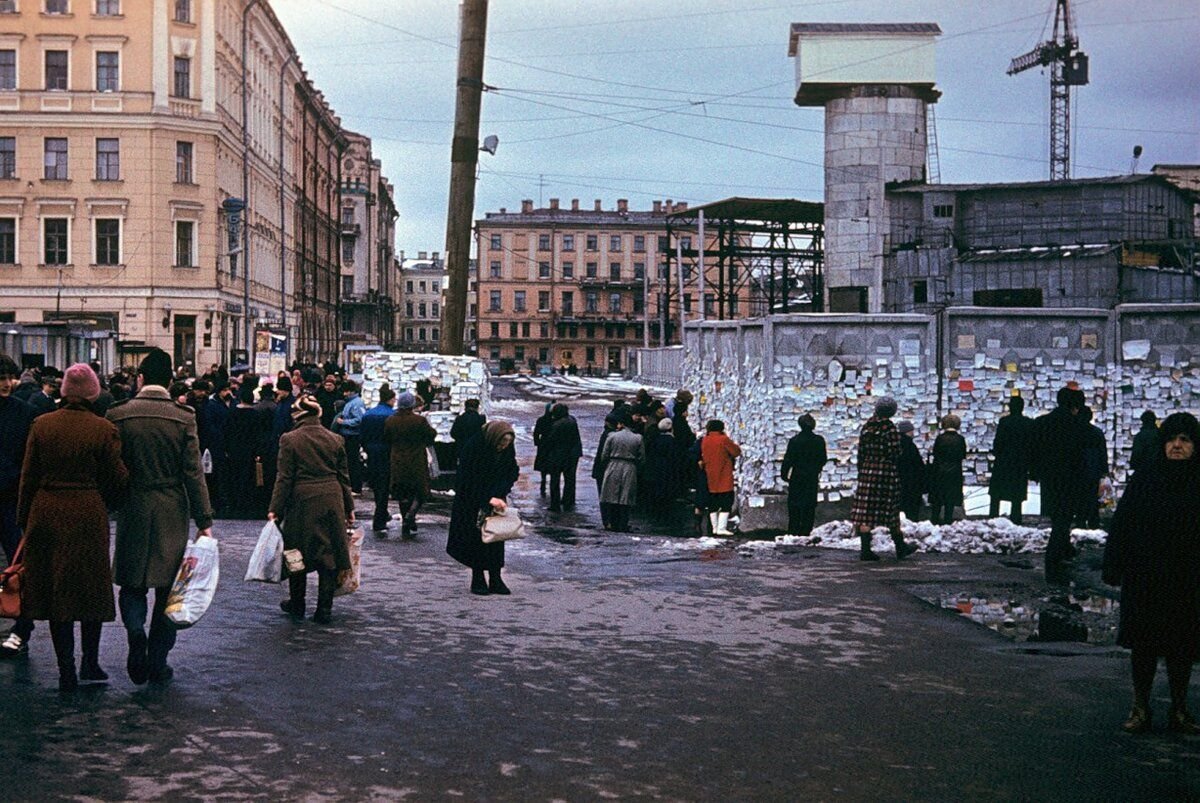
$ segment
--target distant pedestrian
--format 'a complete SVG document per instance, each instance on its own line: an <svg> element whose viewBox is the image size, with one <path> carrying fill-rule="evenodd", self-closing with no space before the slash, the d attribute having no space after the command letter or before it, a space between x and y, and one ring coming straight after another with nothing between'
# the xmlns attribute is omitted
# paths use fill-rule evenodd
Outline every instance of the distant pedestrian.
<svg viewBox="0 0 1200 803"><path fill-rule="evenodd" d="M551 413L553 402L546 402L543 415L536 420L532 432L532 437L535 449L534 470L540 472L540 495L544 497L547 493L547 484L549 473L545 466L545 450L542 444L553 420Z"/></svg>
<svg viewBox="0 0 1200 803"><path fill-rule="evenodd" d="M385 436L385 424L394 413L395 393L388 384L383 384L378 391L378 403L363 416L361 427L361 442L367 457L367 473L375 504L372 522L372 530L381 537L385 535L390 518L389 512L391 451Z"/></svg>
<svg viewBox="0 0 1200 803"><path fill-rule="evenodd" d="M0 542L9 564L14 561L21 538L21 531L17 524L18 496L22 469L29 430L34 418L34 410L30 405L15 396L14 391L18 385L20 372L15 362L6 354L0 354ZM0 644L0 658L10 658L27 653L29 637L34 627L32 619L22 618L17 620L11 631Z"/></svg>
<svg viewBox="0 0 1200 803"><path fill-rule="evenodd" d="M709 503L709 490L702 457L704 436L693 442L686 454L685 469L683 476L690 478L690 482L695 491L692 501L694 522L693 533L694 537L702 537L705 532L705 524L709 519L708 509ZM710 523L709 529L710 533L712 528Z"/></svg>
<svg viewBox="0 0 1200 803"><path fill-rule="evenodd" d="M332 429L338 406L344 397L339 390L339 385L337 377L331 373L326 373L321 381L321 385L316 392L315 397L322 410L320 419L323 426L328 429Z"/></svg>
<svg viewBox="0 0 1200 803"><path fill-rule="evenodd" d="M1008 403L1008 413L998 422L992 448L993 464L988 489L990 500L989 516L996 519L1000 514L1000 501L1009 501L1011 506L1009 517L1013 524L1020 525L1022 521L1022 506L1027 497L1034 422L1023 414L1024 400L1019 396L1013 396Z"/></svg>
<svg viewBox="0 0 1200 803"><path fill-rule="evenodd" d="M214 387L214 394L205 401L203 417L197 415L198 432L201 454L209 452L211 463L211 471L206 474L206 482L209 491L210 503L214 510L214 515L224 518L228 496L226 485L228 481L228 463L226 455L226 435L232 392L227 381L218 379Z"/></svg>
<svg viewBox="0 0 1200 803"><path fill-rule="evenodd" d="M505 561L505 542L485 544L481 537L480 516L503 511L507 508L507 499L519 475L514 446L515 435L511 426L505 422L491 421L484 425L481 437L467 440L460 456L446 550L449 555L472 570L471 593L480 595L495 594L505 595L511 593L503 581L501 574Z"/></svg>
<svg viewBox="0 0 1200 803"><path fill-rule="evenodd" d="M1103 430L1093 423L1093 411L1085 407L1081 414L1087 425L1086 439L1083 454L1083 471L1087 481L1088 491L1080 496L1080 509L1077 517L1082 525L1089 529L1099 529L1100 488L1102 480L1109 474L1107 443Z"/></svg>
<svg viewBox="0 0 1200 803"><path fill-rule="evenodd" d="M1140 416L1141 427L1134 437L1129 464L1130 470L1135 472L1153 463L1157 458L1161 446L1156 414L1152 411L1146 410Z"/></svg>
<svg viewBox="0 0 1200 803"><path fill-rule="evenodd" d="M642 437L630 429L631 420L628 414L622 412L617 418L615 431L609 434L605 440L601 455L605 470L601 491L600 504L607 507L606 517L608 529L619 532L630 532L629 520L631 511L637 501L638 469L645 460L644 443Z"/></svg>
<svg viewBox="0 0 1200 803"><path fill-rule="evenodd" d="M322 625L330 622L338 572L351 568L346 530L355 520L344 440L320 425L321 408L314 396L300 395L293 406L294 429L281 438L278 473L267 515L269 520L278 520L285 548L301 550L305 570L289 575L289 598L280 603L281 609L295 619L303 619L306 609L307 574L314 572L318 575L318 598L312 621Z"/></svg>
<svg viewBox="0 0 1200 803"><path fill-rule="evenodd" d="M261 488L265 487L265 478L262 474L260 448L271 425L271 420L266 413L254 407L254 390L249 387L242 387L239 392L239 403L229 410L225 430L226 465L228 480L226 502L228 506L228 517L235 519L261 519L265 512L266 505L261 503Z"/></svg>
<svg viewBox="0 0 1200 803"><path fill-rule="evenodd" d="M728 520L732 511L735 492L734 471L735 461L741 454L740 446L726 435L724 422L714 419L707 423L701 449L701 456L708 492L708 508L712 536L730 536L734 534L728 530Z"/></svg>
<svg viewBox="0 0 1200 803"><path fill-rule="evenodd" d="M362 494L364 474L362 463L360 429L362 416L366 413L365 404L359 394L360 389L357 383L352 380L347 380L341 385L345 403L334 421L338 432L344 438L349 467L351 487L354 494Z"/></svg>
<svg viewBox="0 0 1200 803"><path fill-rule="evenodd" d="M908 420L902 420L897 423L897 429L901 437L901 451L897 463L900 486L900 510L910 522L915 522L924 520L923 511L924 499L928 486L926 465L914 441L915 426Z"/></svg>
<svg viewBox="0 0 1200 803"><path fill-rule="evenodd" d="M1155 458L1135 471L1116 508L1106 543L1102 574L1104 582L1121 587L1118 644L1130 649L1133 686L1133 707L1122 728L1136 734L1151 729L1150 699L1159 658L1165 658L1171 701L1167 724L1169 730L1189 734L1200 733L1200 728L1186 706L1193 663L1200 657L1200 458L1196 447L1200 440L1200 422L1188 412L1169 415L1161 426L1161 446Z"/></svg>
<svg viewBox="0 0 1200 803"><path fill-rule="evenodd" d="M541 449L544 453L543 464L550 481L550 510L556 512L565 507L573 507L575 503L577 466L582 454L582 442L577 422L569 413L567 405L557 402L551 409L552 421L541 441Z"/></svg>
<svg viewBox="0 0 1200 803"><path fill-rule="evenodd" d="M81 363L68 367L62 387L63 407L38 418L31 427L22 469L16 525L24 532L24 585L22 591L22 616L29 620L48 620L59 670L59 690L73 692L80 682L101 684L109 678L97 663L102 623L115 620L109 552L109 521L107 509L118 502L130 479L121 455L121 440L115 425L95 415L90 405L101 393L98 379L90 367ZM80 622L82 662L77 673L74 655L74 622Z"/></svg>
<svg viewBox="0 0 1200 803"><path fill-rule="evenodd" d="M1065 562L1074 556L1075 550L1070 541L1071 525L1080 508L1081 501L1090 491L1083 471L1084 451L1089 436L1088 425L1082 415L1086 399L1082 390L1069 385L1059 389L1056 398L1057 406L1048 413L1035 419L1031 452L1030 478L1040 483L1041 514L1051 519L1051 529L1045 556L1046 580L1060 584L1068 579Z"/></svg>
<svg viewBox="0 0 1200 803"><path fill-rule="evenodd" d="M788 485L788 512L789 516L788 533L803 536L810 535L813 528L818 497L820 475L828 458L825 439L815 433L816 422L812 415L804 414L797 419L801 431L789 440L781 468L781 477Z"/></svg>
<svg viewBox="0 0 1200 803"><path fill-rule="evenodd" d="M464 410L455 419L451 429L451 438L460 450L466 441L480 435L487 418L479 412L480 400L473 398L467 400L464 404Z"/></svg>
<svg viewBox="0 0 1200 803"><path fill-rule="evenodd" d="M679 464L672 429L673 425L670 418L662 418L657 425L643 436L646 454L644 474L644 489L648 506L655 515L661 519L669 516L679 492Z"/></svg>
<svg viewBox="0 0 1200 803"><path fill-rule="evenodd" d="M619 418L617 412L611 412L604 418L604 426L598 442L592 466L591 475L596 483L598 499L602 494L602 490L606 463L603 456L604 446L608 437L616 431ZM605 529L609 529L608 506L601 502L600 508L602 523Z"/></svg>
<svg viewBox="0 0 1200 803"><path fill-rule="evenodd" d="M384 437L390 448L390 484L392 497L398 501L403 522L402 537L406 538L415 537L417 530L417 515L430 493L430 480L428 458L428 449L435 442L437 434L426 418L413 410L418 401L416 395L406 390L397 397L395 414L387 419L384 428Z"/></svg>
<svg viewBox="0 0 1200 803"><path fill-rule="evenodd" d="M961 421L958 415L950 414L942 418L940 424L942 431L935 440L931 450L931 461L929 479L929 495L931 510L931 519L934 524L951 524L954 520L955 507L964 505L963 479L963 465L967 452L967 443L959 432Z"/></svg>
<svg viewBox="0 0 1200 803"><path fill-rule="evenodd" d="M860 429L857 459L858 471L858 482L850 514L850 520L856 528L861 541L860 560L875 561L880 559L872 548L872 530L877 527L887 527L896 549L897 559L903 559L917 550L916 545L905 544L900 528L899 514L900 486L897 463L901 450L901 436L891 419L897 412L897 403L891 397L882 397L876 402L873 415Z"/></svg>

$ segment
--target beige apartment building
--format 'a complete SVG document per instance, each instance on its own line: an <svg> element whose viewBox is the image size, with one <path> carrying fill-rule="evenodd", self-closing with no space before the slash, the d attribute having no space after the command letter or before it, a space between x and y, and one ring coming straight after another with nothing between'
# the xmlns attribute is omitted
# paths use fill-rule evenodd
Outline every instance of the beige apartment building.
<svg viewBox="0 0 1200 803"><path fill-rule="evenodd" d="M566 209L553 197L546 208L535 208L531 200L523 201L520 213L501 209L477 221L478 290L471 302L477 313L477 353L498 370L574 367L582 373L624 372L631 348L679 343L679 287L675 256L678 245L695 263L698 250L695 230L667 226L669 214L687 209L686 203L655 202L651 211L630 210L626 200L618 200L616 209L604 209L597 199L592 209L581 209L577 199ZM693 269L682 296L683 317L690 321L701 317L698 272ZM709 287L717 287L716 234L706 233L705 279ZM745 317L750 311L752 298L730 298L728 318ZM713 294L705 291L705 307L712 312Z"/></svg>
<svg viewBox="0 0 1200 803"><path fill-rule="evenodd" d="M341 241L341 329L343 344L391 347L397 342L397 311L401 301L399 273L400 267L394 252L395 226L398 215L394 202L394 187L382 173L382 163L373 157L371 139L360 134L346 131L347 147L342 157L341 203L339 220Z"/></svg>
<svg viewBox="0 0 1200 803"><path fill-rule="evenodd" d="M445 262L440 253L420 251L416 258L402 258L400 276L403 287L403 305L400 316L401 351L409 352L424 352L435 353L439 350L442 307L447 277Z"/></svg>
<svg viewBox="0 0 1200 803"><path fill-rule="evenodd" d="M252 0L0 0L0 320L17 324L69 319L116 331L121 361L132 364L147 347L158 346L202 370L212 363L231 363L238 349L253 350L254 332L266 329L287 336L289 357L323 359L337 356L338 230L340 151L346 146L336 117L302 72L294 47L267 2ZM244 238L231 238L222 205L232 197L246 200ZM301 248L296 233L319 217L328 239Z"/></svg>

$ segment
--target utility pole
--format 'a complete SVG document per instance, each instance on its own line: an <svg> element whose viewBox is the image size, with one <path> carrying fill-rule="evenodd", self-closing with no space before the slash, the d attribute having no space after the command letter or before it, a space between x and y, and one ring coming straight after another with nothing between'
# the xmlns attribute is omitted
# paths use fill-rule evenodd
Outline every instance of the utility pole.
<svg viewBox="0 0 1200 803"><path fill-rule="evenodd" d="M448 289L442 313L439 353L447 355L461 355L465 349L463 344L469 269L469 255L474 211L475 177L479 148L479 127L487 16L487 0L464 0L461 6L460 35L455 123L451 159L452 166L449 197L445 251L448 279Z"/></svg>

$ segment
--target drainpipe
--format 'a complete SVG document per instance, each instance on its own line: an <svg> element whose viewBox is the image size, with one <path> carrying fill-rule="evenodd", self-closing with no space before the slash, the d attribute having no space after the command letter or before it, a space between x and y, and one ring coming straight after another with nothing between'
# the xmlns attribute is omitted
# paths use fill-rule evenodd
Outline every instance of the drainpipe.
<svg viewBox="0 0 1200 803"><path fill-rule="evenodd" d="M279 127L278 149L279 169L278 173L279 193L280 266L280 301L281 325L286 339L285 364L291 352L291 344L287 321L287 298L286 294L287 274L286 222L285 201L285 116L285 77L288 67L298 59L298 53L293 51L281 66L279 76L279 94L278 105Z"/></svg>
<svg viewBox="0 0 1200 803"><path fill-rule="evenodd" d="M249 12L256 6L260 4L261 0L250 0L242 9L241 44L241 76L242 172L242 198L250 207L249 184L249 146L247 81L248 31L247 24ZM253 335L250 312L250 271L251 265L247 222L244 218L242 232L243 272L243 304L244 346L253 367Z"/></svg>

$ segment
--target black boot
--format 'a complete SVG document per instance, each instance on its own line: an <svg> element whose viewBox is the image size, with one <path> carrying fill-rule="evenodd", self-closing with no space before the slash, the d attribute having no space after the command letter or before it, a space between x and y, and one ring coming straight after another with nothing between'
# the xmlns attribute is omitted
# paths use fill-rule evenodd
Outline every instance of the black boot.
<svg viewBox="0 0 1200 803"><path fill-rule="evenodd" d="M77 690L79 683L75 665L74 650L74 622L51 622L49 626L56 656L60 675L59 684L59 691L65 693L73 692Z"/></svg>
<svg viewBox="0 0 1200 803"><path fill-rule="evenodd" d="M135 685L141 685L147 682L149 668L147 652L148 644L148 639L144 631L128 631L128 645L127 672L130 679Z"/></svg>
<svg viewBox="0 0 1200 803"><path fill-rule="evenodd" d="M506 586L501 577L501 569L493 569L489 571L490 580L487 587L489 594L506 595L512 594L510 589Z"/></svg>
<svg viewBox="0 0 1200 803"><path fill-rule="evenodd" d="M332 618L331 613L333 601L333 596L337 583L337 571L321 569L318 573L318 596L317 605L312 620L319 624L329 624Z"/></svg>
<svg viewBox="0 0 1200 803"><path fill-rule="evenodd" d="M294 574L288 577L289 593L289 598L280 602L280 607L283 612L296 619L303 619L305 614L305 607L307 579L306 574Z"/></svg>
<svg viewBox="0 0 1200 803"><path fill-rule="evenodd" d="M102 624L98 622L82 622L81 627L82 660L79 675L80 680L85 683L106 683L110 677L100 668L98 661L98 654Z"/></svg>
<svg viewBox="0 0 1200 803"><path fill-rule="evenodd" d="M901 560L918 551L918 547L914 544L907 544L904 540L902 535L898 532L892 532L892 538L895 548L897 560Z"/></svg>
<svg viewBox="0 0 1200 803"><path fill-rule="evenodd" d="M860 560L865 561L876 561L880 560L879 556L872 550L872 536L869 531L868 533L860 533L861 550L860 551Z"/></svg>
<svg viewBox="0 0 1200 803"><path fill-rule="evenodd" d="M470 589L471 593L479 595L486 595L490 593L483 569L472 569L472 579Z"/></svg>

